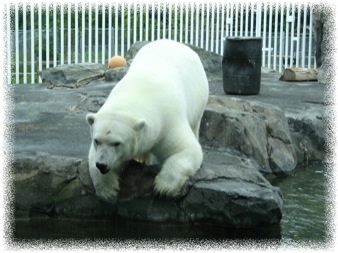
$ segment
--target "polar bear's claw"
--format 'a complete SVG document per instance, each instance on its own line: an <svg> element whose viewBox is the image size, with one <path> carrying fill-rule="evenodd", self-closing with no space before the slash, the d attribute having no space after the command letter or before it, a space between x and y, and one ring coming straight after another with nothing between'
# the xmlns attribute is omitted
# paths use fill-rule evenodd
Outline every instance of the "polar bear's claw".
<svg viewBox="0 0 338 253"><path fill-rule="evenodd" d="M184 184L187 181L188 177L183 177L180 174L176 175L173 173L165 173L161 172L155 177L154 186L154 192L159 195L164 195L170 197L178 197L180 194Z"/></svg>
<svg viewBox="0 0 338 253"><path fill-rule="evenodd" d="M96 195L101 199L112 204L116 203L119 190L117 183L108 185L107 183L103 181L102 184L95 187Z"/></svg>
<svg viewBox="0 0 338 253"><path fill-rule="evenodd" d="M101 190L103 191L97 190L96 193L97 196L101 199L111 204L113 204L117 202L117 199L118 191L112 190L113 191Z"/></svg>

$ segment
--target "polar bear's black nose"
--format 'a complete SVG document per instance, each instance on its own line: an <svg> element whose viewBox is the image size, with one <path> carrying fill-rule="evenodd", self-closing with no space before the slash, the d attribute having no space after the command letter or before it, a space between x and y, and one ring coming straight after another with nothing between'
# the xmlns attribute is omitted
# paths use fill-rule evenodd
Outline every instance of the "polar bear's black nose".
<svg viewBox="0 0 338 253"><path fill-rule="evenodd" d="M102 174L104 174L108 172L107 167L107 165L102 163L96 163L96 167L99 169Z"/></svg>

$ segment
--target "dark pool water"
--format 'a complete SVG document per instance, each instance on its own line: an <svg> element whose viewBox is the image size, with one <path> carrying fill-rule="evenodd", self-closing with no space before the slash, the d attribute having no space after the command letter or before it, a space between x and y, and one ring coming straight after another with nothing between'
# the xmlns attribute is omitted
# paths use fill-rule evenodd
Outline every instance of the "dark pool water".
<svg viewBox="0 0 338 253"><path fill-rule="evenodd" d="M329 170L322 164L312 164L312 165L301 167L296 169L293 175L275 184L280 187L284 198L284 209L283 218L281 221L281 231L282 239L286 241L311 241L321 243L329 240L329 233L330 223L329 208L332 203L330 199L330 193Z"/></svg>
<svg viewBox="0 0 338 253"><path fill-rule="evenodd" d="M212 227L165 224L138 222L125 220L112 221L102 220L79 220L57 219L52 218L27 220L23 219L16 220L13 225L13 242L31 242L37 240L47 240L50 242L56 239L75 240L89 240L94 241L97 239L111 240L143 239L160 240L178 238L184 241L193 238L198 240L207 239L222 240L235 239L272 240L276 242L280 245L286 244L306 244L310 243L320 246L330 242L329 226L330 222L330 218L327 214L328 208L331 203L327 191L328 187L327 176L328 172L325 166L321 164L313 164L306 167L300 167L295 170L294 174L283 179L274 180L273 184L280 187L283 193L284 199L284 209L283 218L280 224L276 226L268 228L248 229L236 229Z"/></svg>

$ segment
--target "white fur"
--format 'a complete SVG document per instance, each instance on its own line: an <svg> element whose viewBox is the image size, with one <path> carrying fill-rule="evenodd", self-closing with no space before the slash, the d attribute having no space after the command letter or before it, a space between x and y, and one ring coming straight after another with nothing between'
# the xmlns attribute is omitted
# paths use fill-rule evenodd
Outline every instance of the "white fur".
<svg viewBox="0 0 338 253"><path fill-rule="evenodd" d="M116 198L119 189L118 182L118 174L125 161L135 158L145 161L149 161L150 154L154 155L163 167L155 179L154 190L160 194L164 194L168 196L177 196L188 178L193 175L200 167L203 159L202 150L198 140L200 121L208 99L208 83L203 67L197 54L188 47L179 43L167 40L160 40L148 44L139 51L133 61L126 76L117 84L108 97L106 102L96 114L87 114L87 121L91 127L92 139L93 139L89 153L89 169L98 196L104 199L109 200ZM108 173L102 174L96 167L97 162L107 164ZM94 144L94 139L99 139L98 145Z"/></svg>

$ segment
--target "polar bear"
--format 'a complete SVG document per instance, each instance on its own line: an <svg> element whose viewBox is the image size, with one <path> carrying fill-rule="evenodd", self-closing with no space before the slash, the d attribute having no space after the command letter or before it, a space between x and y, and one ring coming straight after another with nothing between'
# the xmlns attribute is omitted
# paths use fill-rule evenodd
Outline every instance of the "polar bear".
<svg viewBox="0 0 338 253"><path fill-rule="evenodd" d="M116 200L119 189L119 174L125 163L133 159L138 159L149 163L152 154L160 164L161 169L154 181L154 190L157 194L175 197L179 195L184 184L190 176L194 175L201 165L203 157L201 146L198 141L201 118L207 103L209 91L208 81L202 64L197 54L187 46L170 40L160 40L147 44L138 52L131 65L128 72L113 89L104 104L96 114L90 113L85 117L90 127L92 140L89 152L89 170L97 195L104 200L111 201Z"/></svg>

